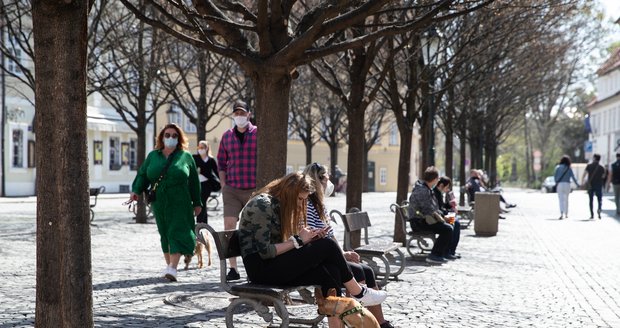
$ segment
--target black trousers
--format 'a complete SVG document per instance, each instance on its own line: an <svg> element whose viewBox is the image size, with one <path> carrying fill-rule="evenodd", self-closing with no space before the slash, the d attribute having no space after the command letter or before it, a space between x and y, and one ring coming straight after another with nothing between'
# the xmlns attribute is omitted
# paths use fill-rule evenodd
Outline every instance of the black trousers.
<svg viewBox="0 0 620 328"><path fill-rule="evenodd" d="M327 295L328 289L336 288L337 295L341 296L341 290L343 283L352 279L353 275L349 268L340 248L332 238L322 238L307 244L300 248L291 250L270 259L262 259L257 252L243 257L243 262L250 281L254 283L285 286L321 285L323 295Z"/></svg>
<svg viewBox="0 0 620 328"><path fill-rule="evenodd" d="M377 286L375 276L373 269L369 266L365 264L361 263L347 262L348 265L352 273L356 280L356 281L360 282L364 281L368 288L373 288Z"/></svg>
<svg viewBox="0 0 620 328"><path fill-rule="evenodd" d="M410 221L413 230L431 231L439 235L430 253L437 256L442 256L446 255L450 253L450 249L449 249L453 239L453 232L454 234L453 226L449 224L444 222L440 222L428 225L424 219L415 219Z"/></svg>
<svg viewBox="0 0 620 328"><path fill-rule="evenodd" d="M200 213L196 218L197 223L208 223L208 217L206 204L211 192L211 190L208 185L207 181L203 181L205 182L201 182L201 193L202 209Z"/></svg>

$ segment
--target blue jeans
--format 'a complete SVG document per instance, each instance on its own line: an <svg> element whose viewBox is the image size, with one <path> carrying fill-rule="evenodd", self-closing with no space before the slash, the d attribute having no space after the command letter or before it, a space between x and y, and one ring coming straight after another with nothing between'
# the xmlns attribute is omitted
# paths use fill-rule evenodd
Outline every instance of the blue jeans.
<svg viewBox="0 0 620 328"><path fill-rule="evenodd" d="M593 186L588 190L589 202L589 207L591 215L591 217L594 217L593 206L593 199L594 195L596 195L598 202L598 212L600 212L602 208L602 185L600 186Z"/></svg>

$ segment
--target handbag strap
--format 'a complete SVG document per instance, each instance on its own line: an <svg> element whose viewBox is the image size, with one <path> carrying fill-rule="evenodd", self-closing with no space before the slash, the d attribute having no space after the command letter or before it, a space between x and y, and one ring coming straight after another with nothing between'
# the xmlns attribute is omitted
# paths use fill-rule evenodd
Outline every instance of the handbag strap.
<svg viewBox="0 0 620 328"><path fill-rule="evenodd" d="M564 172L560 177L558 180L562 180L562 179L566 173L567 173L570 168L571 167L567 167Z"/></svg>
<svg viewBox="0 0 620 328"><path fill-rule="evenodd" d="M176 153L176 148L168 157L167 163L166 164L162 170L159 177L153 186L153 190L156 190L157 186L163 179L167 171L167 170L171 164L173 158Z"/></svg>

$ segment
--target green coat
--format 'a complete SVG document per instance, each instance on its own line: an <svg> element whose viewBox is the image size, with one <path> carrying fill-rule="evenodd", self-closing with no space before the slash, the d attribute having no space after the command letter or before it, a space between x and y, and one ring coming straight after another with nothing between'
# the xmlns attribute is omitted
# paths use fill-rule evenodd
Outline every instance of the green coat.
<svg viewBox="0 0 620 328"><path fill-rule="evenodd" d="M195 246L194 222L194 207L201 206L200 193L200 185L195 162L191 154L187 151L177 150L164 178L158 185L156 191L156 201L150 205L155 216L160 238L163 253L193 254ZM160 150L152 150L139 169L132 185L132 192L139 194L145 191L150 184L156 182L168 160Z"/></svg>

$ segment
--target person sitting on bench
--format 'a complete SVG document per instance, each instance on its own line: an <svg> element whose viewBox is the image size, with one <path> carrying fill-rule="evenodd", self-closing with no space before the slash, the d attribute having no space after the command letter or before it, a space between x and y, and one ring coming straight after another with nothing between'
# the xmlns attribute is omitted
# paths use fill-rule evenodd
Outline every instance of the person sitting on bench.
<svg viewBox="0 0 620 328"><path fill-rule="evenodd" d="M300 173L291 173L279 179L274 180L255 193L242 210L240 215L239 236L240 250L248 278L252 283L286 286L320 285L323 295L327 295L330 288L335 288L340 297L343 285L354 298L366 306L377 305L384 301L387 295L385 291L376 290L359 285L355 279L338 244L332 238L325 238L326 230L305 227L307 197L315 191L311 178ZM330 327L338 327L340 323L339 317L329 317L328 322Z"/></svg>
<svg viewBox="0 0 620 328"><path fill-rule="evenodd" d="M450 212L457 213L456 202L453 195L450 200L447 199L451 192L451 179L446 176L442 176L433 190L433 194L440 210L445 217ZM449 253L457 258L461 258L460 254L455 253L460 239L461 224L455 215L455 220L452 224L453 228L453 233L449 248Z"/></svg>
<svg viewBox="0 0 620 328"><path fill-rule="evenodd" d="M423 179L416 182L409 198L409 208L412 230L428 230L440 235L434 244L430 254L425 261L439 264L452 260L457 259L457 257L451 254L449 249L453 234L453 227L446 222L438 206L432 190L439 181L439 175L438 171L433 165L424 170Z"/></svg>
<svg viewBox="0 0 620 328"><path fill-rule="evenodd" d="M325 166L315 162L304 169L303 174L312 178L315 192L309 195L307 203L307 226L316 229L327 229L327 236L337 242L332 229L329 225L327 210L323 199L330 196L334 190L335 186L331 183L329 175ZM360 255L353 251L347 251L342 253L347 260L347 264L351 270L356 280L361 283L365 283L367 287L374 289L379 290L373 269L369 266L360 262ZM384 318L381 304L367 307L380 324L380 328L393 328L392 324Z"/></svg>

